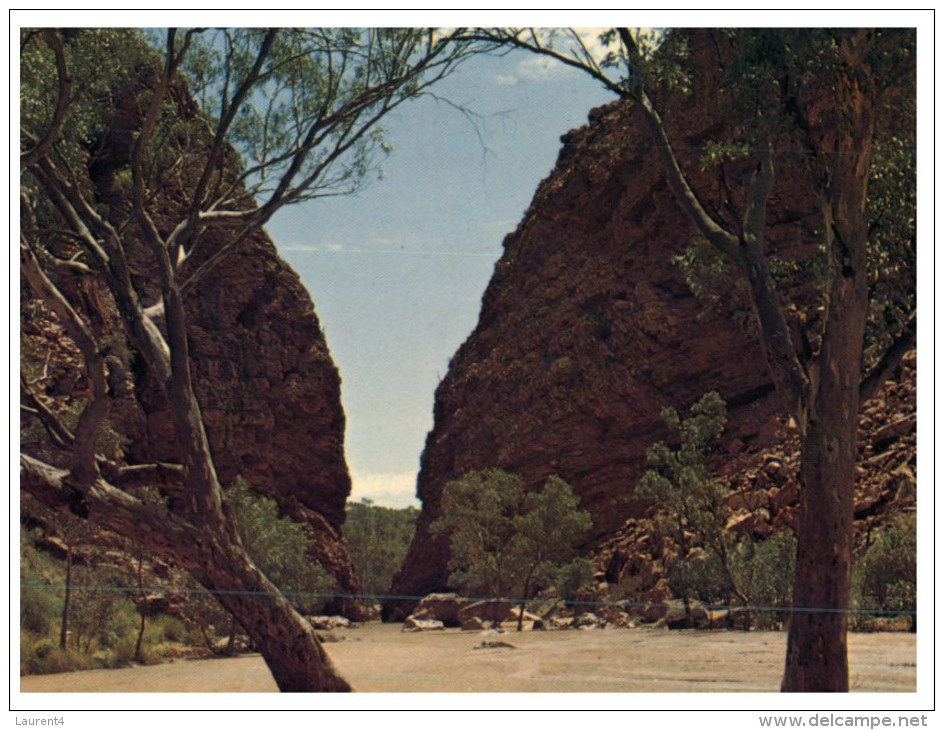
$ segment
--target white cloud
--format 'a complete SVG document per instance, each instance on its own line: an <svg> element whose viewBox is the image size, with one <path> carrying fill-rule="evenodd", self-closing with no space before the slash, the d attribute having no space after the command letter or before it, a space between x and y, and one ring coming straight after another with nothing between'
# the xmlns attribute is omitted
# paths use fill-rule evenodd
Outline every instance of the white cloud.
<svg viewBox="0 0 944 730"><path fill-rule="evenodd" d="M518 84L518 77L511 75L496 75L495 78L496 83L501 86L512 86Z"/></svg>
<svg viewBox="0 0 944 730"><path fill-rule="evenodd" d="M535 80L548 78L561 73L573 72L573 69L560 62L546 56L533 54L519 62L518 73L522 78ZM564 55L570 56L574 52L578 58L583 54L568 31L563 29L543 29L537 31L542 43L553 48ZM608 50L600 41L600 36L607 28L587 27L589 28L573 28L574 32L591 55L599 62L604 58Z"/></svg>
<svg viewBox="0 0 944 730"><path fill-rule="evenodd" d="M532 54L520 61L517 68L519 76L525 79L532 80L540 80L548 78L553 74L564 71L568 68L552 58L540 55Z"/></svg>
<svg viewBox="0 0 944 730"><path fill-rule="evenodd" d="M330 242L325 244L317 245L290 242L288 243L278 243L277 248L281 251L304 252L340 252L346 249L342 244Z"/></svg>
<svg viewBox="0 0 944 730"><path fill-rule="evenodd" d="M419 502L415 496L417 475L415 471L410 472L365 474L352 473L352 491L350 500L355 502L365 498L371 500L377 505L395 508L420 507Z"/></svg>

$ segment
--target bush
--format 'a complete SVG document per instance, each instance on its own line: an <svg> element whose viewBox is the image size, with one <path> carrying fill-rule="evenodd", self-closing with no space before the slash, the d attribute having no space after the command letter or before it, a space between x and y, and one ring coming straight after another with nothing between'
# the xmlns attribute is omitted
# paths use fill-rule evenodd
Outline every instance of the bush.
<svg viewBox="0 0 944 730"><path fill-rule="evenodd" d="M54 587L62 582L63 568L50 556L36 549L33 543L38 534L20 525L20 569L21 581L20 604L20 631L28 631L36 635L44 635L57 631L61 620L62 606L62 598Z"/></svg>
<svg viewBox="0 0 944 730"><path fill-rule="evenodd" d="M855 563L853 573L853 605L862 611L889 612L900 612L908 617L912 631L916 629L916 580L917 540L915 515L911 513L900 516L887 527L880 531L875 540Z"/></svg>
<svg viewBox="0 0 944 730"><path fill-rule="evenodd" d="M694 599L710 604L725 604L729 603L731 593L730 582L726 577L721 559L714 551L702 550L694 550L687 556L667 565L667 579L669 587L675 596L687 599Z"/></svg>
<svg viewBox="0 0 944 730"><path fill-rule="evenodd" d="M563 600L571 602L576 600L579 593L593 584L595 577L595 570L593 564L585 558L577 558L559 567L556 575L555 584L558 594Z"/></svg>
<svg viewBox="0 0 944 730"><path fill-rule="evenodd" d="M366 593L375 596L387 593L395 575L402 564L413 538L418 512L415 508L395 509L378 506L366 499L358 503L349 503L343 531L345 542L356 572Z"/></svg>
<svg viewBox="0 0 944 730"><path fill-rule="evenodd" d="M247 481L239 477L226 494L226 499L235 509L239 531L247 552L256 564L300 612L307 614L319 613L328 599L336 590L336 583L321 566L309 557L310 541L303 525L279 514L278 506L274 500L254 492Z"/></svg>
<svg viewBox="0 0 944 730"><path fill-rule="evenodd" d="M591 527L590 514L579 509L579 498L568 484L558 477L550 476L540 491L526 492L523 477L496 469L471 472L445 485L441 499L442 513L431 525L432 534L448 536L451 551L449 585L469 595L508 597L513 594L526 602L542 587L551 584L560 567L577 557L577 546Z"/></svg>
<svg viewBox="0 0 944 730"><path fill-rule="evenodd" d="M96 665L87 655L78 650L69 648L65 650L60 649L56 640L49 637L38 637L29 632L21 632L20 643L20 675L63 673L91 668Z"/></svg>
<svg viewBox="0 0 944 730"><path fill-rule="evenodd" d="M107 650L115 646L126 636L135 635L138 624L137 609L125 590L126 574L119 569L108 566L74 566L73 571L69 629L72 635L72 645L91 655L97 649Z"/></svg>
<svg viewBox="0 0 944 730"><path fill-rule="evenodd" d="M757 629L772 630L782 628L789 614L787 610L770 610L778 606L791 607L792 595L792 584L795 571L796 540L792 533L780 531L763 541L752 545L752 554L742 563L737 565L736 571L740 574L739 581L744 586L750 604L759 608L751 613L753 624Z"/></svg>

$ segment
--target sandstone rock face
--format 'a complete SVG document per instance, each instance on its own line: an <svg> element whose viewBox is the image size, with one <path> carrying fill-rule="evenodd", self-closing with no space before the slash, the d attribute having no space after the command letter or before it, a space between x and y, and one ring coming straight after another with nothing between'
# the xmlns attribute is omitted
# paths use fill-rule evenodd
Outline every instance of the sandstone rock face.
<svg viewBox="0 0 944 730"><path fill-rule="evenodd" d="M674 200L640 115L630 104L617 103L592 111L590 125L565 135L557 166L539 188L522 222L508 238L483 300L478 326L453 358L449 372L437 389L433 425L422 458L417 492L424 504L413 546L392 592L414 596L445 588L448 546L430 534L429 523L439 515L439 498L445 483L472 470L493 467L521 474L532 488L554 473L570 483L593 518L593 543L614 532L628 518L642 514L643 504L633 497L634 485L644 469L646 447L667 435L660 413L668 405L684 411L709 389L717 389L730 408L727 444L734 450L757 446L774 435L768 426L777 407L760 349L745 326L747 306L733 286L711 305L695 297L674 257L683 253L697 238L695 230ZM700 169L695 148L717 131L718 105L707 79L697 80L692 95L668 112L683 162L712 208L724 209L722 182ZM813 199L787 166L780 173L770 212L772 247L802 258L813 242Z"/></svg>
<svg viewBox="0 0 944 730"><path fill-rule="evenodd" d="M278 256L275 246L262 230L249 238L190 290L185 298L194 382L217 471L224 485L241 476L278 502L281 511L308 525L315 541L314 556L335 574L343 591L360 592L340 534L351 484L343 448L345 418L340 399L340 377L333 363L311 298L295 272ZM165 396L131 354L129 396L113 408L114 419L128 439L121 447L128 462L180 461L174 447L173 427ZM134 94L116 93L109 130L103 133L87 172L94 196L117 228L128 221L128 191L117 182L129 161L130 131L137 128L143 107ZM43 398L81 397L84 383L74 349L60 342L52 359L51 377L41 384ZM102 288L81 280L59 282L82 307L100 314L91 320L101 337L113 339L119 329L109 297ZM40 303L26 297L20 302L25 352L43 353L55 339L58 325ZM186 187L188 171L184 170L156 192L155 225L166 234L186 213ZM129 226L127 250L135 284L146 307L158 303L156 265L145 246L134 241L134 226ZM210 231L181 268L181 282L231 239L232 232ZM181 119L197 113L184 89L175 94ZM231 151L226 164L237 164Z"/></svg>

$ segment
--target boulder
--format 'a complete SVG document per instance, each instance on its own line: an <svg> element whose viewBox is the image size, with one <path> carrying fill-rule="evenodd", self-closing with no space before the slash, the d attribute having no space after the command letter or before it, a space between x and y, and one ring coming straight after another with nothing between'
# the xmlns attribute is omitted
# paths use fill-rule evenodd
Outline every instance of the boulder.
<svg viewBox="0 0 944 730"><path fill-rule="evenodd" d="M459 625L463 624L473 617L489 622L493 625L500 624L505 621L517 619L517 615L512 611L513 605L511 601L504 599L488 599L466 604L458 610Z"/></svg>
<svg viewBox="0 0 944 730"><path fill-rule="evenodd" d="M480 645L473 648L476 649L498 649L502 648L515 649L516 647L509 643L502 641L482 641Z"/></svg>
<svg viewBox="0 0 944 730"><path fill-rule="evenodd" d="M490 623L476 616L467 616L461 621L460 626L463 631L483 631L490 628Z"/></svg>
<svg viewBox="0 0 944 730"><path fill-rule="evenodd" d="M440 621L447 627L457 627L462 625L459 615L460 609L467 604L468 600L455 593L434 593L426 596L415 607L411 615L418 619Z"/></svg>
<svg viewBox="0 0 944 730"><path fill-rule="evenodd" d="M406 618L401 631L410 631L414 632L425 631L437 631L446 629L443 622L438 620L417 618L411 615Z"/></svg>
<svg viewBox="0 0 944 730"><path fill-rule="evenodd" d="M633 607L632 614L644 623L654 623L664 618L667 611L667 604L659 602L648 602Z"/></svg>
<svg viewBox="0 0 944 730"><path fill-rule="evenodd" d="M321 631L328 631L343 628L351 628L351 621L345 617L336 615L334 616L308 616L307 619L314 629Z"/></svg>
<svg viewBox="0 0 944 730"><path fill-rule="evenodd" d="M575 617L573 624L574 627L580 629L591 629L604 628L607 624L606 620L602 618L595 613L591 612L586 612Z"/></svg>
<svg viewBox="0 0 944 730"><path fill-rule="evenodd" d="M711 617L705 606L700 601L689 601L688 606L681 600L673 600L668 602L664 618L666 626L671 629L694 628L707 628L711 622Z"/></svg>
<svg viewBox="0 0 944 730"><path fill-rule="evenodd" d="M795 480L791 480L771 495L770 500L772 509L776 512L780 512L796 502L799 497L799 483Z"/></svg>
<svg viewBox="0 0 944 730"><path fill-rule="evenodd" d="M621 607L617 605L606 605L598 608L595 613L609 625L622 628L632 627L634 624L628 613Z"/></svg>

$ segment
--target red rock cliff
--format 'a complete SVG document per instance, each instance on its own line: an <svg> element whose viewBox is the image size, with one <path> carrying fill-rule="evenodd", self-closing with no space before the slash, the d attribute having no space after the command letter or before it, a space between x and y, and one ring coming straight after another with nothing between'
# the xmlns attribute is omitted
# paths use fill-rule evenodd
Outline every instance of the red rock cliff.
<svg viewBox="0 0 944 730"><path fill-rule="evenodd" d="M747 303L736 291L720 292L713 307L695 296L673 257L684 252L696 239L696 231L674 200L640 115L626 102L592 111L589 125L565 135L556 168L540 186L518 229L504 240L504 251L485 294L478 326L456 354L435 396L435 423L422 456L417 495L424 501L416 538L392 592L411 597L446 587L448 551L444 540L432 538L428 525L439 515L439 498L445 483L472 470L493 466L522 474L531 487L555 473L571 484L594 520L592 544L598 543L642 511L642 504L633 497L634 485L644 469L646 447L667 435L659 412L668 405L684 411L707 390L718 390L729 406L728 448L760 448L774 435L775 396L759 348L750 333ZM724 112L710 81L701 74L688 98L673 101L666 117L681 158L708 206L723 217L730 192L717 174L700 169L697 150L722 127ZM789 159L782 163L769 209L772 248L795 259L806 257L815 240L816 202ZM717 68L711 46L696 47L694 63ZM388 603L385 616L400 617L409 603Z"/></svg>
<svg viewBox="0 0 944 730"><path fill-rule="evenodd" d="M185 302L194 381L217 471L224 485L241 475L258 490L276 499L282 512L310 526L315 543L314 555L337 577L342 590L356 593L360 590L340 534L351 484L343 448L345 419L340 399L340 377L330 354L311 297L263 231L251 237L189 292ZM109 108L108 124L88 161L88 183L101 207L117 227L127 222L129 205L119 177L128 164L131 136L145 107L139 96L117 90ZM46 376L35 383L40 397L55 410L67 409L69 400L81 396L85 386L80 365L51 315L39 301L30 299L24 286L21 313L24 359L47 357ZM165 397L151 385L132 355L133 394L114 406L113 419L126 439L121 448L129 462L176 461L172 423ZM109 295L95 281L63 277L58 283L90 314L94 328L106 339L121 331ZM186 169L160 190L155 223L166 234L183 213L186 198L175 185L187 185ZM128 245L135 283L147 306L157 301L155 265L144 245ZM193 270L227 241L225 233L210 233L211 239L187 264ZM175 89L177 113L185 120L198 113L184 90ZM28 417L23 430L29 440L38 432ZM239 164L230 153L229 164Z"/></svg>

